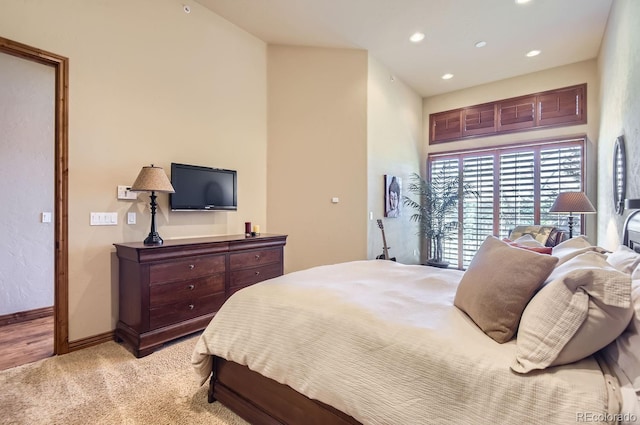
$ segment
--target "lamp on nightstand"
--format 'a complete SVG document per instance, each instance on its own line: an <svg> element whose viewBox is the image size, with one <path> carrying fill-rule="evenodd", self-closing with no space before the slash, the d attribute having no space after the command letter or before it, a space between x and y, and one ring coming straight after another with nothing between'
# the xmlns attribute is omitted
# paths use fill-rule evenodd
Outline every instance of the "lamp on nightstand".
<svg viewBox="0 0 640 425"><path fill-rule="evenodd" d="M162 245L163 241L156 230L155 217L157 205L155 192L175 193L175 191L168 178L161 167L155 167L152 163L151 166L144 166L137 177L130 190L133 192L151 192L150 196L151 218L151 230L148 236L144 241L144 245Z"/></svg>
<svg viewBox="0 0 640 425"><path fill-rule="evenodd" d="M573 214L578 214L595 213L596 211L584 192L563 192L558 195L554 203L548 212L563 214L568 214L569 238L572 238L572 234L574 222Z"/></svg>

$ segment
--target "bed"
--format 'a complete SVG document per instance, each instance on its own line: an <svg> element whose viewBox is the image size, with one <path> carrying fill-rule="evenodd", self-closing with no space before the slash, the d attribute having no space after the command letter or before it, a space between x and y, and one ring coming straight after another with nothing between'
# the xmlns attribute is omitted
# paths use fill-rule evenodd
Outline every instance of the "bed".
<svg viewBox="0 0 640 425"><path fill-rule="evenodd" d="M209 380L209 402L219 401L253 424L436 424L445 423L466 424L493 423L562 424L580 422L639 424L640 354L640 267L640 218L627 220L623 239L628 243L611 253L589 244L585 238L574 238L554 247L551 255L535 252L535 242L523 240L521 247L488 237L466 272L378 260L358 261L317 267L288 274L239 291L226 302L197 341L191 362L203 384ZM535 285L505 278L516 271L525 276L538 260L547 276ZM507 315L499 308L503 292L510 306L521 304ZM487 312L496 313L499 320L483 320ZM490 274L491 285L476 284ZM482 293L483 288L495 284L494 293ZM505 282L518 290L504 291Z"/></svg>

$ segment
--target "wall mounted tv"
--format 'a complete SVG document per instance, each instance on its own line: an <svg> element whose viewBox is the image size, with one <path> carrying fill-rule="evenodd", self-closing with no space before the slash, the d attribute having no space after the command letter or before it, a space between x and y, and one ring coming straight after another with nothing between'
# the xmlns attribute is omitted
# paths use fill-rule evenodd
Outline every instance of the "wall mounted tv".
<svg viewBox="0 0 640 425"><path fill-rule="evenodd" d="M231 170L184 164L171 163L171 182L176 192L169 195L171 211L213 211L218 210L233 211L237 210L237 174L236 170Z"/></svg>

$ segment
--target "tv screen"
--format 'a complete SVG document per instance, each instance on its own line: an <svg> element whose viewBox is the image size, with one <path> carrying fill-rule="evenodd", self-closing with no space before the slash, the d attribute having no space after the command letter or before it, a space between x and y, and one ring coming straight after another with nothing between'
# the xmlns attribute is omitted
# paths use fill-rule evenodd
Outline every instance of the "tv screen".
<svg viewBox="0 0 640 425"><path fill-rule="evenodd" d="M175 193L170 194L170 208L175 211L184 210L237 210L237 172L233 170L221 169L201 166L171 163L171 180Z"/></svg>

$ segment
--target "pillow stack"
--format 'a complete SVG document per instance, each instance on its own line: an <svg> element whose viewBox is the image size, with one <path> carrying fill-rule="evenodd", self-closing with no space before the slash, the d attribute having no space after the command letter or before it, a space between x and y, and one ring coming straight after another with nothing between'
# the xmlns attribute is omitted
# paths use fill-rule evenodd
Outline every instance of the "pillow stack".
<svg viewBox="0 0 640 425"><path fill-rule="evenodd" d="M617 365L636 392L640 395L640 255L626 246L620 245L617 250L608 255L607 262L622 271L631 273L632 282L631 287L631 300L633 307L633 313L631 321L623 333L610 344L602 351L606 358Z"/></svg>
<svg viewBox="0 0 640 425"><path fill-rule="evenodd" d="M499 343L507 342L517 334L515 360L510 369L522 373L578 361L609 345L626 329L634 313L631 302L631 268L637 269L640 287L640 255L621 248L607 257L605 249L593 246L583 237L570 239L554 247L550 255L525 249L523 244L535 247L529 240L506 242L490 236L483 242L462 279L455 296L454 305L463 311L489 336ZM626 349L616 346L617 353ZM640 334L636 341L640 344Z"/></svg>

